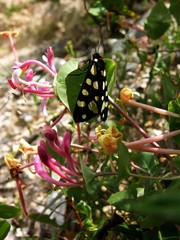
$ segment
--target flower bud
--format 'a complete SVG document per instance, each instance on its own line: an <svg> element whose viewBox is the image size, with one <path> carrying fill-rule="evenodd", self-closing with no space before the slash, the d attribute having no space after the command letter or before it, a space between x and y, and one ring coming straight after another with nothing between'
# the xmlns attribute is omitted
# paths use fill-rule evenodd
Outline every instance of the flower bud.
<svg viewBox="0 0 180 240"><path fill-rule="evenodd" d="M96 134L99 142L103 149L106 153L110 153L116 151L117 149L117 145L118 141L122 140L123 135L122 134L115 126L110 126L108 129L103 131L101 128L101 127L96 128Z"/></svg>
<svg viewBox="0 0 180 240"><path fill-rule="evenodd" d="M47 140L53 142L51 141L55 141L57 139L57 135L56 131L49 126L44 126L40 128L41 133L42 133Z"/></svg>
<svg viewBox="0 0 180 240"><path fill-rule="evenodd" d="M129 89L127 88L123 88L120 93L120 98L123 103L129 103L127 102L133 98L133 92Z"/></svg>
<svg viewBox="0 0 180 240"><path fill-rule="evenodd" d="M39 146L38 147L38 154L42 162L47 162L49 158L49 154L48 154L46 145L44 141L41 141Z"/></svg>

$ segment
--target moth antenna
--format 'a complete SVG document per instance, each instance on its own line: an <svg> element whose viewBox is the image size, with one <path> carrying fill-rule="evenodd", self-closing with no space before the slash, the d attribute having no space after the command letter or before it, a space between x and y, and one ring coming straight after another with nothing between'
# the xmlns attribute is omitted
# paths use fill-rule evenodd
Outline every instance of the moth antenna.
<svg viewBox="0 0 180 240"><path fill-rule="evenodd" d="M88 38L89 37L85 34L84 33L85 38L92 44L95 50L96 53L97 51L96 46L95 42L94 42Z"/></svg>
<svg viewBox="0 0 180 240"><path fill-rule="evenodd" d="M99 42L97 46L98 46L97 51L98 52L99 52L100 46L100 39Z"/></svg>

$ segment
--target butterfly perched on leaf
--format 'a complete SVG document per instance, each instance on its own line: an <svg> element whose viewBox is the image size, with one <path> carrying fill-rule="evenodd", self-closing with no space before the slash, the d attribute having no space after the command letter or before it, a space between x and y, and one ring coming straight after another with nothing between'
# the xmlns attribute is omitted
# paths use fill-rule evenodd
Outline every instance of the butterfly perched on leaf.
<svg viewBox="0 0 180 240"><path fill-rule="evenodd" d="M105 63L103 59L98 53L94 53L92 57L92 60L89 60L87 67L86 73L80 90L77 99L73 113L73 117L75 122L82 122L87 121L99 115L100 115L102 121L106 121L107 117L108 109L108 94L107 87L106 74Z"/></svg>
<svg viewBox="0 0 180 240"><path fill-rule="evenodd" d="M91 59L85 64L81 67L78 67L78 59L73 59L64 64L60 69L56 80L54 84L55 91L57 95L64 104L72 113L75 122L84 122L96 117L100 115L102 121L106 121L108 113L108 94L111 92L115 82L115 63L110 59L103 59L97 52L92 55L92 59Z"/></svg>

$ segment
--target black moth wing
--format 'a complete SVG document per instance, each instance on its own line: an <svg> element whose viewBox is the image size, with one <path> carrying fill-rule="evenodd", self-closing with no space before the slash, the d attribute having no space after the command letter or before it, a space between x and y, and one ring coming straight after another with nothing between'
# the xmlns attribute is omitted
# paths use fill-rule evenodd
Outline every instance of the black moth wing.
<svg viewBox="0 0 180 240"><path fill-rule="evenodd" d="M87 121L99 115L100 114L102 119L100 120L105 121L107 117L108 107L108 99L107 84L106 77L105 64L101 56L97 53L95 53L92 60L90 60L87 72L79 94L77 100L73 113L73 117L75 122L82 122Z"/></svg>

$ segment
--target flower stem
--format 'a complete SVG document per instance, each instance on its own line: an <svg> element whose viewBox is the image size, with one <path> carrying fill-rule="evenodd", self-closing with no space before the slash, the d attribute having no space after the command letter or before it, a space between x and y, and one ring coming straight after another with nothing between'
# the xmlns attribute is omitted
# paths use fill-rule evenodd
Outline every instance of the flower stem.
<svg viewBox="0 0 180 240"><path fill-rule="evenodd" d="M177 135L180 134L180 130L177 130L175 131L161 135L160 136L150 137L149 138L136 141L128 143L125 143L126 147L130 148L139 147L141 146L149 143L161 141L166 139Z"/></svg>
<svg viewBox="0 0 180 240"><path fill-rule="evenodd" d="M133 100L128 100L127 104L130 105L142 108L149 111L159 113L157 114L161 114L174 117L179 118L180 116L180 115L166 110L162 109L156 107L141 103L137 102Z"/></svg>
<svg viewBox="0 0 180 240"><path fill-rule="evenodd" d="M131 118L126 112L122 110L120 106L109 96L108 97L108 98L110 102L123 116L137 129L140 133L142 135L146 138L149 138L148 134ZM157 148L160 146L155 142L150 143L155 147Z"/></svg>

